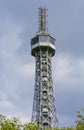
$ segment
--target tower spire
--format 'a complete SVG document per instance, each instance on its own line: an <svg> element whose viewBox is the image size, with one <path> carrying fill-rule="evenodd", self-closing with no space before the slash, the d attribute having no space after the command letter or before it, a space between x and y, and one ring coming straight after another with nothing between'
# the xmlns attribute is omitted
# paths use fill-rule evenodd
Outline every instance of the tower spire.
<svg viewBox="0 0 84 130"><path fill-rule="evenodd" d="M46 19L47 14L46 16L46 10L45 6L41 6L39 9L39 32L42 33L48 33L47 31L46 22L47 24Z"/></svg>

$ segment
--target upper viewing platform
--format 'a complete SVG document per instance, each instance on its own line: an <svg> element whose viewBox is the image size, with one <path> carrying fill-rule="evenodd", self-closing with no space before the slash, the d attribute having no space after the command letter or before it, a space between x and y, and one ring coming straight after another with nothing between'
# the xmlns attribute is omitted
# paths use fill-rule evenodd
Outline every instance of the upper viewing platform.
<svg viewBox="0 0 84 130"><path fill-rule="evenodd" d="M31 45L34 45L39 42L48 42L53 44L54 46L55 44L55 39L49 35L39 35L35 36L35 37L31 39Z"/></svg>
<svg viewBox="0 0 84 130"><path fill-rule="evenodd" d="M47 50L51 53L52 57L55 53L55 40L49 33L47 29L46 24L47 23L46 20L46 10L45 6L43 6L39 8L39 29L37 35L31 39L31 53L34 57L35 55L39 50L43 51L47 49L49 49Z"/></svg>

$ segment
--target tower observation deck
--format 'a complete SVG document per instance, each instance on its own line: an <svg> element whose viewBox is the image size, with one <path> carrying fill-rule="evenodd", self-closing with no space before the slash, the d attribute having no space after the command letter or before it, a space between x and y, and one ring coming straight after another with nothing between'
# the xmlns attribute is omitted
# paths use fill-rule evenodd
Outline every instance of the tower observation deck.
<svg viewBox="0 0 84 130"><path fill-rule="evenodd" d="M33 104L32 117L31 122L34 123L38 124L40 125L40 129L42 130L46 128L57 127L58 122L57 113L55 105L55 101L53 89L52 76L51 62L51 58L55 55L55 39L51 36L47 30L46 23L46 11L45 7L40 7L39 10L39 30L37 34L34 38L31 39L31 53L35 58L35 62L36 66L35 71L35 82L34 97Z"/></svg>

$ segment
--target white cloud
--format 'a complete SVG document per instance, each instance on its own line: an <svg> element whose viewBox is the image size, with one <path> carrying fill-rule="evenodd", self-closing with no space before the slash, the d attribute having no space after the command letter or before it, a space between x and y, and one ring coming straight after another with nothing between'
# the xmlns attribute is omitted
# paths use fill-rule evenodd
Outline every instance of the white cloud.
<svg viewBox="0 0 84 130"><path fill-rule="evenodd" d="M54 68L53 70L54 74L54 78L56 81L56 83L63 84L65 84L66 88L67 86L68 85L72 85L77 86L75 85L79 86L77 85L83 85L84 83L83 79L84 75L84 59L70 57L72 56L65 54L59 54L61 55L57 55L55 61L52 63L54 64L53 68Z"/></svg>
<svg viewBox="0 0 84 130"><path fill-rule="evenodd" d="M27 63L29 64L24 64L20 66L18 71L19 75L24 77L24 75L26 79L27 78L28 80L28 78L33 76L34 74L34 67L33 63Z"/></svg>
<svg viewBox="0 0 84 130"><path fill-rule="evenodd" d="M0 92L0 100L1 98L0 104L0 108L2 109L6 108L4 109L10 109L14 107L12 103L7 99L7 97L6 93L2 92Z"/></svg>
<svg viewBox="0 0 84 130"><path fill-rule="evenodd" d="M12 54L14 50L15 51L20 45L22 41L21 40L19 37L20 34L22 30L22 27L18 25L17 25L12 21L10 17L8 17L2 20L2 24L0 24L1 29L0 32L1 33L0 38L0 52L4 53L3 52L3 51L6 52L4 51L12 52ZM1 25L4 24L4 26Z"/></svg>
<svg viewBox="0 0 84 130"><path fill-rule="evenodd" d="M1 101L0 103L0 107L7 109L9 109L15 106L12 105L14 104L12 104L8 101Z"/></svg>
<svg viewBox="0 0 84 130"><path fill-rule="evenodd" d="M70 59L68 57L60 55L61 56L57 56L56 61L56 66L55 67L56 71L56 75L57 79L55 80L60 81L58 80L62 81L66 80L67 76L72 73L73 69L71 65L70 67Z"/></svg>

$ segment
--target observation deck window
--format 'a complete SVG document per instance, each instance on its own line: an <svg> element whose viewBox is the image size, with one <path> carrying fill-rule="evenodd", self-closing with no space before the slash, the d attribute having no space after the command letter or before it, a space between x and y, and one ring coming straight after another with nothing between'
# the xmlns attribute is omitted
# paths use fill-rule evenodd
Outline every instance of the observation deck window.
<svg viewBox="0 0 84 130"><path fill-rule="evenodd" d="M39 42L39 36L37 36L31 39L31 44L34 45L34 44Z"/></svg>
<svg viewBox="0 0 84 130"><path fill-rule="evenodd" d="M37 36L31 39L31 45L33 45L39 42L48 42L53 44L54 46L55 44L55 39L49 35L37 35Z"/></svg>

